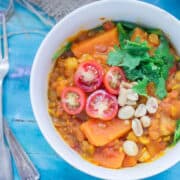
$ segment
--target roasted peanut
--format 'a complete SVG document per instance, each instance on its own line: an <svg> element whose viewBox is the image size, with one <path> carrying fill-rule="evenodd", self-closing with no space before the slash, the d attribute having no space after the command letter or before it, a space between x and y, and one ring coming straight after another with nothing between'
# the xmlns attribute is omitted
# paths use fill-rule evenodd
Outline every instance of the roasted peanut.
<svg viewBox="0 0 180 180"><path fill-rule="evenodd" d="M126 120L132 118L134 114L135 110L132 106L125 106L121 108L120 109L118 113L118 117L121 119Z"/></svg>
<svg viewBox="0 0 180 180"><path fill-rule="evenodd" d="M151 124L151 120L149 116L144 116L140 118L142 124L144 128L146 128L150 126Z"/></svg>
<svg viewBox="0 0 180 180"><path fill-rule="evenodd" d="M142 136L143 132L143 130L140 120L136 118L137 119L133 119L132 122L132 129L135 135L139 137L140 136Z"/></svg>
<svg viewBox="0 0 180 180"><path fill-rule="evenodd" d="M135 90L132 89L128 89L127 92L127 96L128 100L133 101L137 101L139 97L137 93L133 91Z"/></svg>
<svg viewBox="0 0 180 180"><path fill-rule="evenodd" d="M135 117L142 117L142 116L146 115L147 112L146 107L144 104L139 104L136 110L135 111Z"/></svg>
<svg viewBox="0 0 180 180"><path fill-rule="evenodd" d="M118 103L120 106L124 106L126 104L127 100L127 90L125 88L121 87L120 90L118 98Z"/></svg>
<svg viewBox="0 0 180 180"><path fill-rule="evenodd" d="M136 156L138 154L139 150L137 145L134 141L126 140L123 144L123 149L126 154L130 156Z"/></svg>
<svg viewBox="0 0 180 180"><path fill-rule="evenodd" d="M158 103L157 99L153 97L149 97L147 101L146 106L148 112L153 114L154 113L157 111L158 107Z"/></svg>

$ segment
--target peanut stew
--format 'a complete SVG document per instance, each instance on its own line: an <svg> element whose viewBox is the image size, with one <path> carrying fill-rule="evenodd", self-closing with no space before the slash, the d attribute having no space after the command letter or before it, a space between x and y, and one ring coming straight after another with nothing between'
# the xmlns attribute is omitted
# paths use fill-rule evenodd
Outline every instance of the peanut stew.
<svg viewBox="0 0 180 180"><path fill-rule="evenodd" d="M169 40L161 30L143 27L133 23L125 22L117 22L107 21L99 27L86 31L82 31L68 41L66 45L57 50L53 57L53 67L49 75L48 88L48 110L56 129L71 148L78 152L83 158L97 165L109 168L116 168L132 167L140 163L148 162L154 160L163 154L165 150L178 142L180 138L180 59Z"/></svg>

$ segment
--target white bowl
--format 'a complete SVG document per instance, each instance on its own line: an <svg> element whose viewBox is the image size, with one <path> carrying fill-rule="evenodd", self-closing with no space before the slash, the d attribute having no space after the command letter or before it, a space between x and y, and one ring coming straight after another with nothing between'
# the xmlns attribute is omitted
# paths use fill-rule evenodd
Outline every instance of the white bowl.
<svg viewBox="0 0 180 180"><path fill-rule="evenodd" d="M36 55L33 65L31 74L30 87L31 101L35 117L42 133L53 149L64 159L70 164L76 168L90 175L105 179L139 179L154 175L172 166L180 160L180 142L175 147L168 150L166 154L157 160L153 162L139 165L132 168L127 168L115 170L96 166L88 162L81 158L78 153L73 150L66 144L55 130L48 112L47 91L48 73L50 72L52 65L52 56L55 51L68 37L73 35L79 31L79 30L92 28L103 23L102 22L101 17L115 21L120 20L129 21L150 27L160 28L167 34L179 54L180 52L180 23L176 18L159 8L143 2L128 0L107 0L103 1L99 1L82 7L74 11L68 15L58 23L54 27L48 34L42 43Z"/></svg>

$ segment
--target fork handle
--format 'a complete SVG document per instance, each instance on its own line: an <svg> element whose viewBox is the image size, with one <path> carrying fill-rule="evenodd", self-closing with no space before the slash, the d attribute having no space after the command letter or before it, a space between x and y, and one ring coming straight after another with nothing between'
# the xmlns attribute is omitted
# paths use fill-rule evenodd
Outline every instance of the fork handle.
<svg viewBox="0 0 180 180"><path fill-rule="evenodd" d="M19 174L21 178L21 180L39 180L40 176L37 170L25 152L15 138L13 134L8 126L7 122L4 122L5 131L5 135L13 157L15 161L16 166Z"/></svg>
<svg viewBox="0 0 180 180"><path fill-rule="evenodd" d="M9 149L5 146L1 146L0 149L0 154L1 152L0 156L3 156L1 157L0 168L0 180L13 180L13 174L11 160L11 155Z"/></svg>
<svg viewBox="0 0 180 180"><path fill-rule="evenodd" d="M3 125L2 110L2 85L3 81L1 79L0 82L0 144L4 144L4 132Z"/></svg>
<svg viewBox="0 0 180 180"><path fill-rule="evenodd" d="M9 149L6 145L4 139L4 135L3 118L3 104L2 100L3 86L3 81L4 77L6 74L5 70L7 71L7 67L6 69L3 69L2 67L0 74L0 180L12 180L13 178L12 164L11 159L11 155ZM6 21L5 14L2 12L0 12L0 20L2 23L3 40L4 58L2 58L1 49L2 51L1 45L0 48L0 60L2 66L2 63L8 60L8 45L7 40L6 25Z"/></svg>
<svg viewBox="0 0 180 180"><path fill-rule="evenodd" d="M3 49L1 46L2 44L0 43L0 60L1 62L8 59L8 43L7 38L6 23L6 18L4 13L0 12L0 20L2 23L2 27L3 43ZM4 136L3 127L3 118L2 111L3 113L2 100L2 95L3 91L2 93L3 89L2 90L3 86L3 80L4 76L3 78L1 74L0 81L0 143L4 144L4 139L3 134ZM1 50L4 49L4 58L2 58L2 55Z"/></svg>

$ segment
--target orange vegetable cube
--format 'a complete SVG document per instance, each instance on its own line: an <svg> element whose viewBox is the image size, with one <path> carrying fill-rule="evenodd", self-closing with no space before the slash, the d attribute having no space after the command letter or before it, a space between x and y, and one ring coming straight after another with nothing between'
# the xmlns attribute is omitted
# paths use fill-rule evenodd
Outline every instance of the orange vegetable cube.
<svg viewBox="0 0 180 180"><path fill-rule="evenodd" d="M137 157L131 156L125 156L122 166L125 167L132 167L136 165L137 163Z"/></svg>
<svg viewBox="0 0 180 180"><path fill-rule="evenodd" d="M110 30L98 35L94 37L90 38L78 43L74 43L72 46L72 51L76 57L80 58L83 54L91 54L91 55L95 53L95 52L104 51L108 50L109 47L113 47L114 45L118 45L119 43L118 39L118 35L117 28L114 28Z"/></svg>
<svg viewBox="0 0 180 180"><path fill-rule="evenodd" d="M116 169L121 167L125 156L124 152L121 152L112 148L108 147L102 148L97 149L93 157L93 159L97 165L100 165L105 167L110 168Z"/></svg>
<svg viewBox="0 0 180 180"><path fill-rule="evenodd" d="M131 128L131 127L130 123L126 123L125 121L119 119L115 119L108 121L104 121L96 119L90 119L81 125L81 129L91 144L95 145L96 146L103 146L115 139L123 136L129 132Z"/></svg>
<svg viewBox="0 0 180 180"><path fill-rule="evenodd" d="M134 41L138 38L140 38L141 41L143 41L147 40L148 36L148 34L140 28L138 27L136 28L135 28L133 33L131 37L131 41Z"/></svg>

